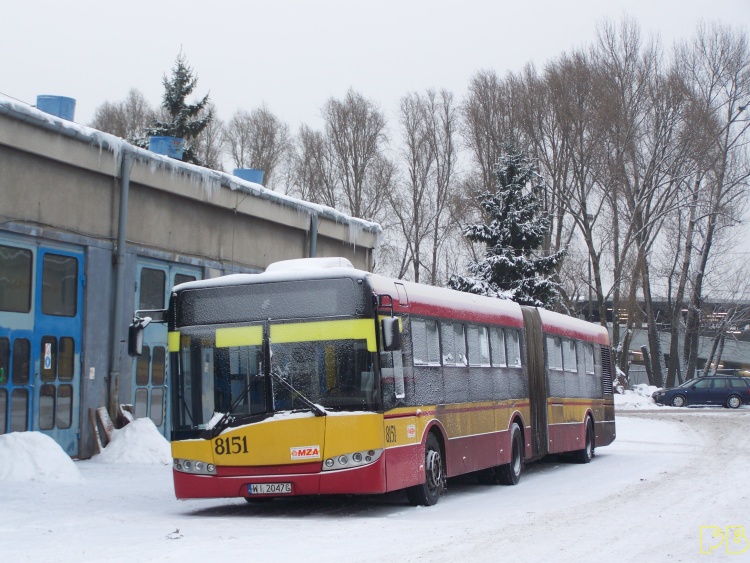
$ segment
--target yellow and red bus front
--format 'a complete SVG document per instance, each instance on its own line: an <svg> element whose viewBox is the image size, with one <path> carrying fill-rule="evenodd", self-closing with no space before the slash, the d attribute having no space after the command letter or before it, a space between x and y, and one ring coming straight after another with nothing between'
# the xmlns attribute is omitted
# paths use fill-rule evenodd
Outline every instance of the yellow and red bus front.
<svg viewBox="0 0 750 563"><path fill-rule="evenodd" d="M242 324L186 327L170 334L170 349L176 369L173 386L173 447L175 492L178 498L230 497L260 495L294 495L383 492L387 490L384 451L385 441L379 377L375 377L377 344L374 318L352 318L344 319L265 322Z"/></svg>

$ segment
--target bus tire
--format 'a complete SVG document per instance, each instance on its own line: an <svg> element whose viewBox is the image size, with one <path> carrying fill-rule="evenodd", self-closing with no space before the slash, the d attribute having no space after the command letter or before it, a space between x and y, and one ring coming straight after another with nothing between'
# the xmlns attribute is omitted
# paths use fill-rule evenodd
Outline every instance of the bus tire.
<svg viewBox="0 0 750 563"><path fill-rule="evenodd" d="M595 454L594 431L592 422L590 417L587 417L586 421L585 438L585 444L583 449L573 452L575 462L583 464L588 463L592 460Z"/></svg>
<svg viewBox="0 0 750 563"><path fill-rule="evenodd" d="M511 430L511 458L510 463L502 465L496 468L497 481L501 484L506 485L516 485L520 480L523 469L523 456L524 446L522 433L518 423L513 423Z"/></svg>
<svg viewBox="0 0 750 563"><path fill-rule="evenodd" d="M442 451L438 440L434 434L430 433L427 437L425 449L425 482L421 484L406 489L407 497L410 503L415 506L431 506L437 503L445 488L446 475L444 461Z"/></svg>

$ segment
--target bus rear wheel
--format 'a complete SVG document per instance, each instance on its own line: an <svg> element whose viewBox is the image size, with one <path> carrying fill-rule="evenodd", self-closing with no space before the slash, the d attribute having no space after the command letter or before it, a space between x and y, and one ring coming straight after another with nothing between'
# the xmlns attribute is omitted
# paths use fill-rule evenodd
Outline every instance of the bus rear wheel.
<svg viewBox="0 0 750 563"><path fill-rule="evenodd" d="M585 444L583 449L573 452L573 455L575 462L584 464L590 462L594 456L594 432L591 418L586 418L585 440Z"/></svg>
<svg viewBox="0 0 750 563"><path fill-rule="evenodd" d="M446 476L442 452L439 442L432 432L427 437L425 449L425 482L421 484L406 489L407 496L410 503L415 506L431 506L437 503L445 488Z"/></svg>
<svg viewBox="0 0 750 563"><path fill-rule="evenodd" d="M518 424L514 422L511 428L511 458L510 463L502 465L496 468L497 483L505 485L516 485L520 480L523 469L523 452L524 448L522 432Z"/></svg>

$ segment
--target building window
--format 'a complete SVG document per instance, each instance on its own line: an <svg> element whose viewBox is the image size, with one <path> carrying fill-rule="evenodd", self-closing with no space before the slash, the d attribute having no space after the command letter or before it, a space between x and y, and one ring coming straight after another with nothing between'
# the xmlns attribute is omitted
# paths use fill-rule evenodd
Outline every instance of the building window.
<svg viewBox="0 0 750 563"><path fill-rule="evenodd" d="M155 346L153 349L153 357L151 370L152 372L152 377L151 381L153 386L160 386L164 385L166 368L166 351L164 346Z"/></svg>
<svg viewBox="0 0 750 563"><path fill-rule="evenodd" d="M195 276L188 275L184 274L179 274L179 273L174 275L174 284L175 286L183 283L191 282L196 280Z"/></svg>
<svg viewBox="0 0 750 563"><path fill-rule="evenodd" d="M11 407L10 430L12 432L22 432L28 430L28 400L29 396L28 389L22 389L18 388L13 390L11 397Z"/></svg>
<svg viewBox="0 0 750 563"><path fill-rule="evenodd" d="M163 425L164 413L164 388L154 388L151 392L150 418L157 427Z"/></svg>
<svg viewBox="0 0 750 563"><path fill-rule="evenodd" d="M72 317L77 314L78 261L75 257L52 254L45 254L43 259L42 286L42 312L48 315Z"/></svg>
<svg viewBox="0 0 750 563"><path fill-rule="evenodd" d="M57 427L61 429L66 429L71 427L72 423L73 391L73 387L70 385L59 385L57 393L57 400L56 419Z"/></svg>
<svg viewBox="0 0 750 563"><path fill-rule="evenodd" d="M28 339L22 338L16 338L13 345L12 372L12 378L13 384L17 386L29 384L30 362L30 343Z"/></svg>
<svg viewBox="0 0 750 563"><path fill-rule="evenodd" d="M59 381L72 381L74 374L75 342L73 338L69 337L61 337L59 341L58 375Z"/></svg>
<svg viewBox="0 0 750 563"><path fill-rule="evenodd" d="M39 426L41 430L50 430L54 428L55 416L55 396L56 390L54 385L46 384L40 388L39 413Z"/></svg>
<svg viewBox="0 0 750 563"><path fill-rule="evenodd" d="M2 337L4 338L0 338L0 386L5 385L8 381L9 376L10 354L10 342L8 338Z"/></svg>
<svg viewBox="0 0 750 563"><path fill-rule="evenodd" d="M5 311L27 313L31 310L32 265L32 254L29 250L8 246L0 245L0 310Z"/></svg>
<svg viewBox="0 0 750 563"><path fill-rule="evenodd" d="M142 354L136 359L136 386L146 386L149 382L149 371L151 356L149 346L144 345L142 348Z"/></svg>
<svg viewBox="0 0 750 563"><path fill-rule="evenodd" d="M166 275L164 271L150 268L142 268L140 279L140 290L139 309L144 310L155 310L164 309L165 297L165 287Z"/></svg>
<svg viewBox="0 0 750 563"><path fill-rule="evenodd" d="M7 390L4 389L0 389L0 435L6 433L7 403Z"/></svg>

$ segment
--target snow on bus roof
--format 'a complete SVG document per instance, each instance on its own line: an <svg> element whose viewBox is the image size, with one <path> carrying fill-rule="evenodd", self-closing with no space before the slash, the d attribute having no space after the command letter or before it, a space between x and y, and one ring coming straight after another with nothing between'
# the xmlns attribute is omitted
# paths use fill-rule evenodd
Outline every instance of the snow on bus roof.
<svg viewBox="0 0 750 563"><path fill-rule="evenodd" d="M232 274L213 278L182 283L174 287L173 291L178 291L222 287L234 286L287 281L302 281L312 279L329 279L346 277L351 278L359 277L363 278L370 274L366 272L349 267L333 267L329 268L315 267L308 268L279 269L253 274Z"/></svg>
<svg viewBox="0 0 750 563"><path fill-rule="evenodd" d="M376 294L388 294L394 299L394 310L434 316L455 317L464 320L494 324L498 323L519 327L523 325L523 318L520 305L512 301L462 292L446 288L387 278L374 274L369 274L368 277ZM408 305L402 308L397 286L394 284L402 284Z"/></svg>
<svg viewBox="0 0 750 563"><path fill-rule="evenodd" d="M595 342L604 345L609 345L609 337L607 329L601 326L566 315L539 308L543 331L566 337L582 339Z"/></svg>

